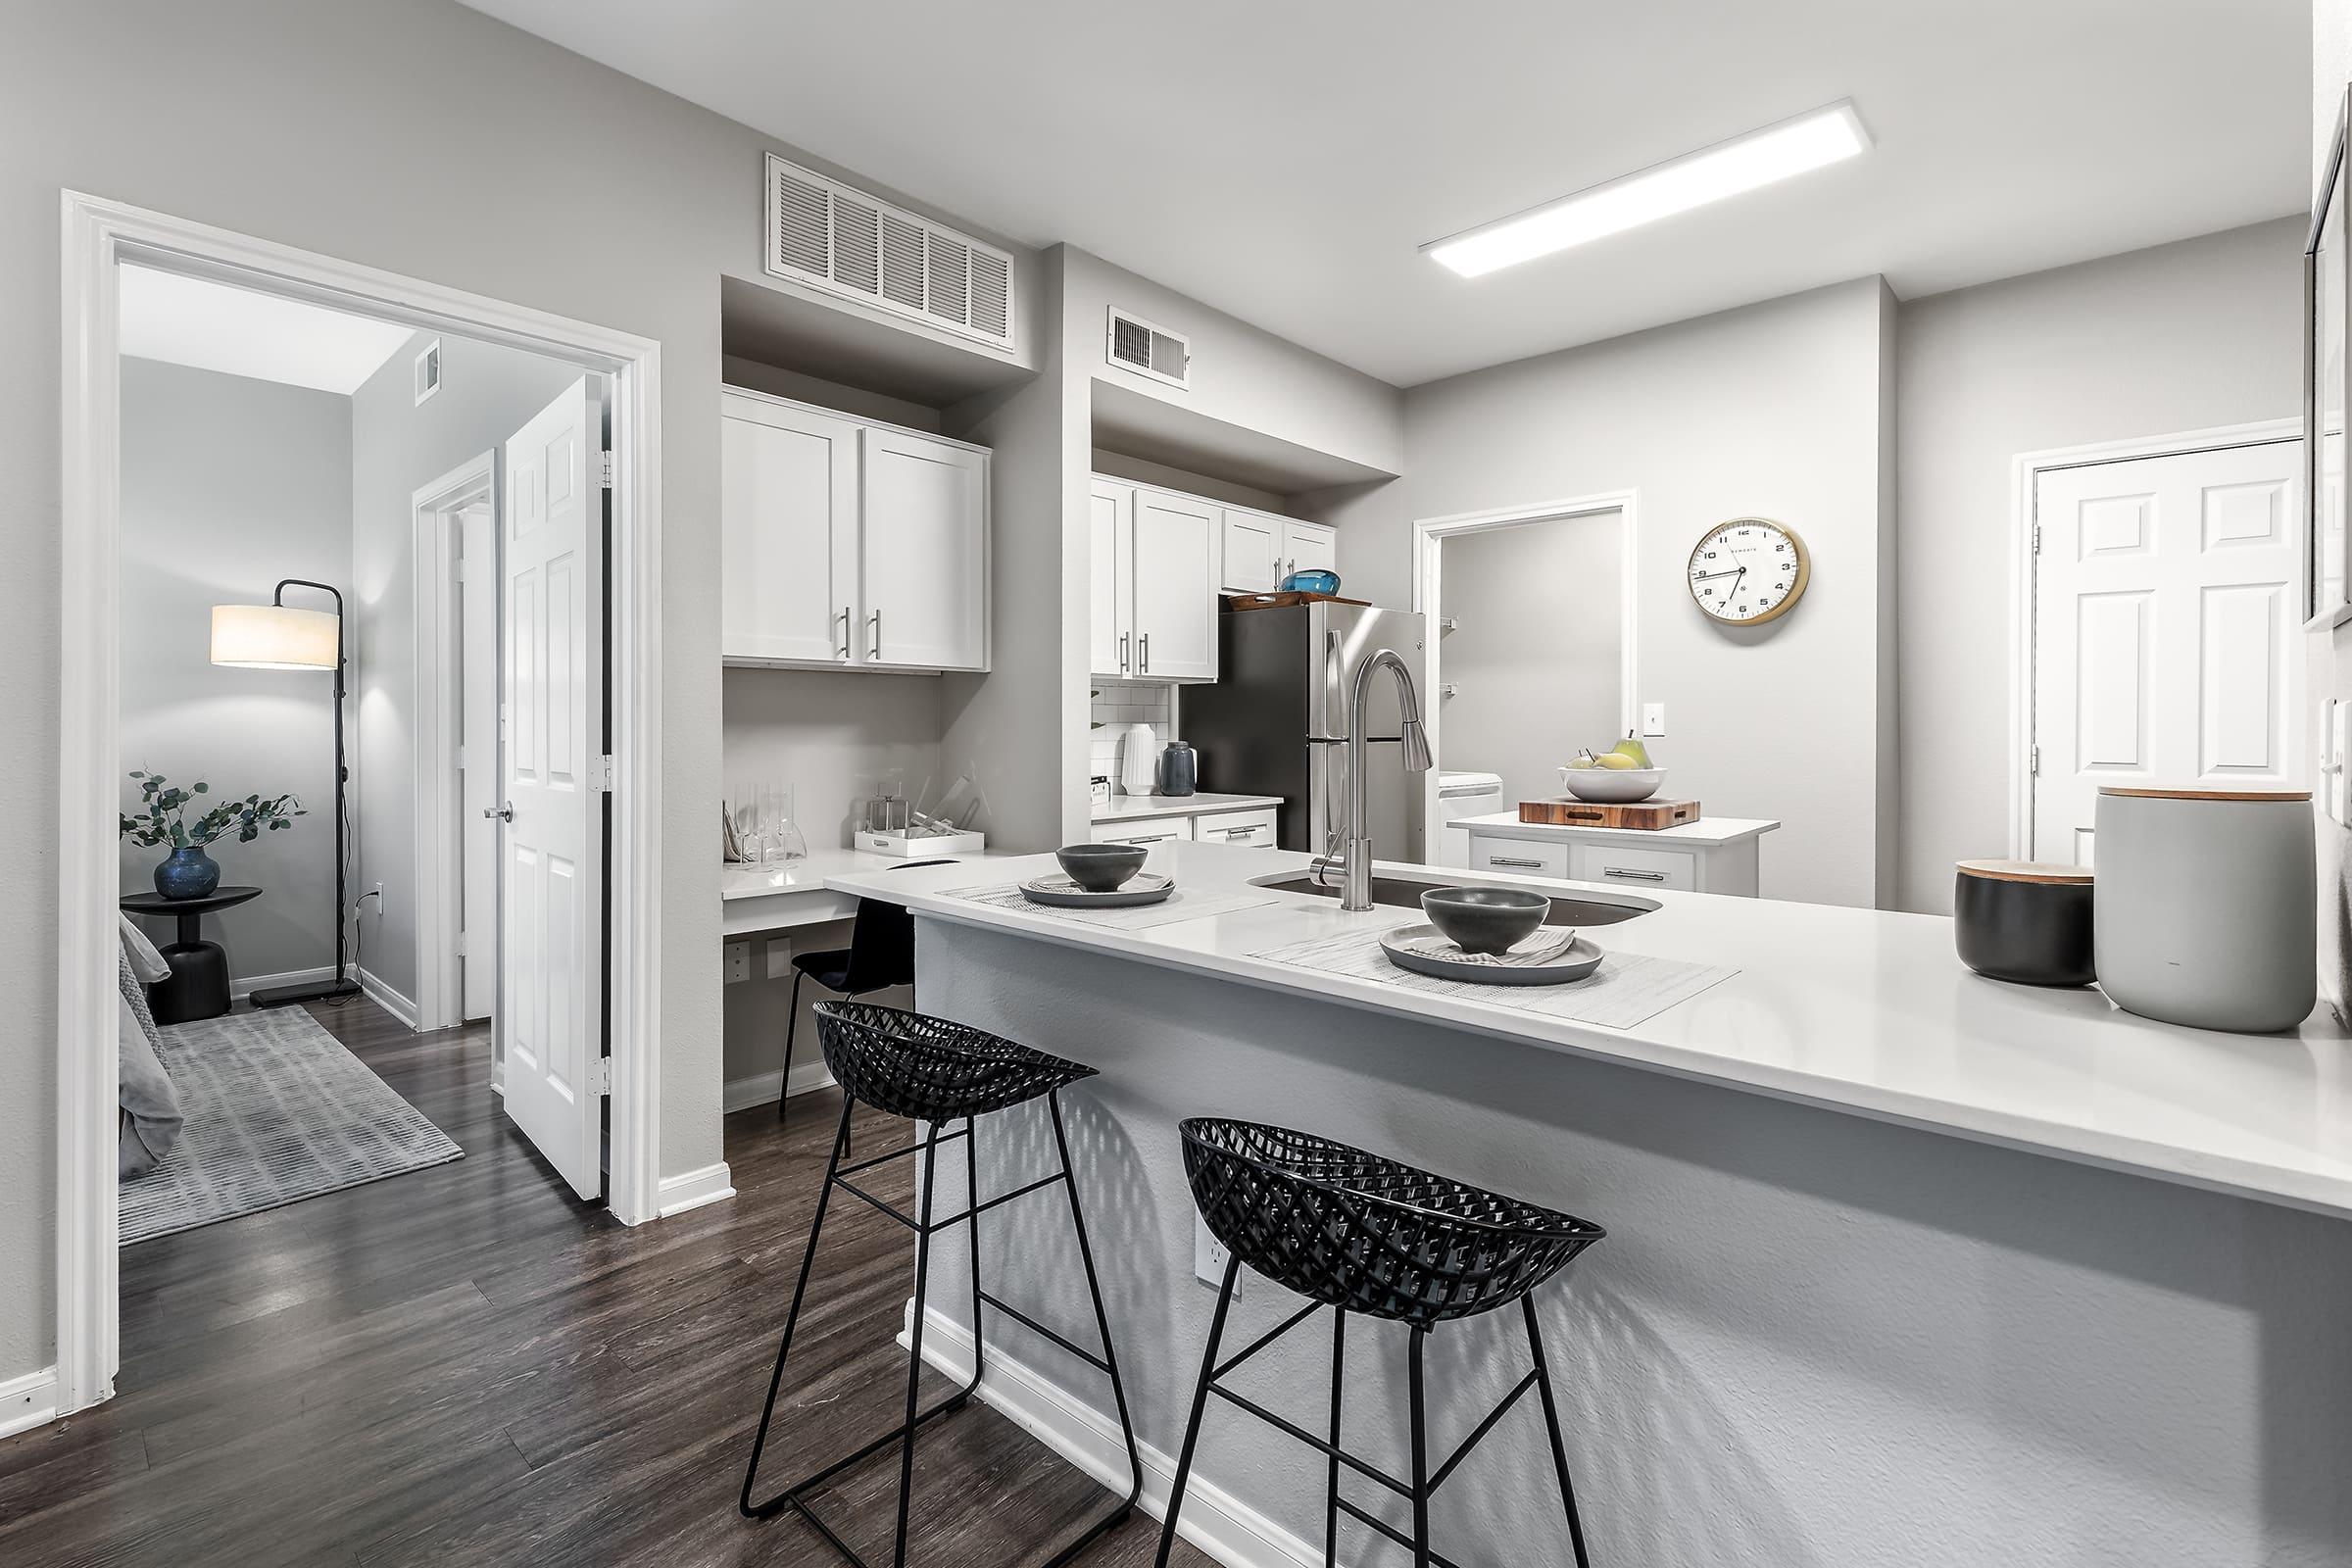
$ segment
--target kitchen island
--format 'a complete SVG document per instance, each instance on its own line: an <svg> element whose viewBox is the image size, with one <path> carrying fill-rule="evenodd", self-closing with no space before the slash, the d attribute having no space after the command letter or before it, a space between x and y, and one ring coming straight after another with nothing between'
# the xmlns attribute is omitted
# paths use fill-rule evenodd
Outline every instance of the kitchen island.
<svg viewBox="0 0 2352 1568"><path fill-rule="evenodd" d="M1193 1283L1193 1220L1174 1125L1185 1114L1230 1114L1303 1126L1599 1221L1612 1234L1544 1298L1596 1562L1681 1564L2301 1563L2352 1561L2352 1505L2338 1480L2352 1459L2352 1044L2328 1021L2262 1039L2184 1031L2113 1011L2095 992L2028 992L1968 974L1940 918L1659 892L1646 911L1590 933L1611 955L1714 972L1689 999L1619 1027L1294 961L1309 943L1361 941L1414 916L1400 907L1346 915L1328 899L1252 885L1300 873L1303 856L1180 843L1169 866L1201 917L1119 928L962 897L1052 867L1050 857L835 880L838 891L891 897L916 909L923 1006L1102 1068L1072 1099L1071 1126L1143 1440L1163 1458L1174 1446L1213 1293ZM1189 1519L1229 1561L1270 1562L1320 1549L1322 1465L1279 1433L1211 1417ZM1555 1549L1541 1440L1507 1425L1439 1498L1438 1524L1464 1562L1547 1563ZM1105 1461L1097 1382L1011 1324L992 1322L992 1396L1083 1463ZM1431 1350L1439 1444L1524 1369L1516 1337L1476 1322L1437 1336ZM990 1247L992 1287L1067 1332L1083 1308L1051 1227L1042 1223ZM1350 1338L1348 1439L1377 1460L1396 1458L1399 1347L1378 1332ZM1259 1374L1283 1413L1316 1427L1329 1381L1320 1333L1299 1332ZM1037 1127L986 1143L985 1189L1037 1169ZM1252 1337L1286 1313L1284 1293L1249 1277L1232 1333ZM958 1309L939 1308L940 1341L956 1352Z"/></svg>

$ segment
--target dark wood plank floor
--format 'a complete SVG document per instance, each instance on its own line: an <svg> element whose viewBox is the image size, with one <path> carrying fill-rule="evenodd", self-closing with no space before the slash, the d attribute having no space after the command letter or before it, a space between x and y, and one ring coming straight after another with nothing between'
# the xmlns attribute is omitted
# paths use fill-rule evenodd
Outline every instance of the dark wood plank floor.
<svg viewBox="0 0 2352 1568"><path fill-rule="evenodd" d="M485 1030L413 1035L366 1001L313 1013L466 1150L464 1160L130 1248L122 1255L122 1367L114 1402L0 1444L0 1562L18 1568L69 1565L582 1565L820 1564L840 1561L797 1517L747 1524L733 1505L839 1103L828 1095L796 1100L790 1135L778 1134L771 1107L728 1118L725 1146L738 1195L731 1200L632 1230L579 1201L502 1118L489 1088ZM779 1457L796 1474L894 1423L906 1362L890 1338L912 1276L905 1232L852 1202L826 1244ZM919 1529L909 1558L924 1568L1036 1561L1108 1499L1103 1492L984 1405L928 1427L916 1473ZM898 1467L895 1450L849 1473L822 1501L859 1549L886 1562ZM1151 1563L1157 1526L1140 1513L1082 1560L1105 1568ZM905 1129L876 1117L860 1149L895 1148ZM905 1197L911 1174L881 1182L881 1197Z"/></svg>

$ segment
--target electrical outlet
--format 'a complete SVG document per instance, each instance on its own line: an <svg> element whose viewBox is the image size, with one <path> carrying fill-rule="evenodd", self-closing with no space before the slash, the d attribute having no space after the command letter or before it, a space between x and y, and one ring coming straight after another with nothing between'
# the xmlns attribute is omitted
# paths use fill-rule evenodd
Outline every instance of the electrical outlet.
<svg viewBox="0 0 2352 1568"><path fill-rule="evenodd" d="M1194 1268L1197 1279L1213 1286L1221 1286L1230 1257L1229 1250L1210 1231L1203 1218L1196 1210L1195 1253ZM1237 1275L1235 1296L1241 1295L1240 1280Z"/></svg>
<svg viewBox="0 0 2352 1568"><path fill-rule="evenodd" d="M769 980L790 978L792 973L791 962L793 949L789 939L775 937L765 944L766 964L765 973Z"/></svg>
<svg viewBox="0 0 2352 1568"><path fill-rule="evenodd" d="M724 944L724 983L730 985L748 981L751 976L750 961L750 945L748 941L737 941Z"/></svg>
<svg viewBox="0 0 2352 1568"><path fill-rule="evenodd" d="M1642 705L1642 727L1643 738L1662 738L1666 736L1666 705L1662 702L1647 702Z"/></svg>

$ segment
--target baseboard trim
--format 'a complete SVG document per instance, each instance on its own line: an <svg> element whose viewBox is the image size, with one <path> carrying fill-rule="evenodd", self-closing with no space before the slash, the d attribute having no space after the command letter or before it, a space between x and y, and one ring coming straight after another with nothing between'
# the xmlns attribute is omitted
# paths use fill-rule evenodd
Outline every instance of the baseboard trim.
<svg viewBox="0 0 2352 1568"><path fill-rule="evenodd" d="M725 1081L722 1100L723 1111L731 1113L763 1104L774 1104L778 1098L779 1071L772 1070ZM795 1097L818 1089L832 1087L835 1081L820 1057L797 1063L793 1071L790 1092Z"/></svg>
<svg viewBox="0 0 2352 1568"><path fill-rule="evenodd" d="M43 1425L57 1418L60 1390L57 1367L53 1366L0 1383L0 1439Z"/></svg>
<svg viewBox="0 0 2352 1568"><path fill-rule="evenodd" d="M355 972L362 992L413 1032L418 1028L418 1014L416 1004L364 967Z"/></svg>
<svg viewBox="0 0 2352 1568"><path fill-rule="evenodd" d="M331 979L334 971L330 965L299 970L233 978L229 989L232 1003L246 1002L253 991L274 989L287 986L318 983Z"/></svg>
<svg viewBox="0 0 2352 1568"><path fill-rule="evenodd" d="M657 1217L665 1218L735 1196L729 1165L721 1161L697 1170L662 1179L657 1190Z"/></svg>
<svg viewBox="0 0 2352 1568"><path fill-rule="evenodd" d="M1118 1422L998 1348L991 1347L978 1396L1102 1485L1122 1495L1131 1479ZM1226 1568L1323 1568L1323 1551L1196 1472L1188 1485L1179 1536ZM972 1335L932 1307L925 1314L924 1361L958 1383L971 1376ZM1144 1475L1138 1507L1154 1521L1163 1520L1173 1485L1175 1458L1139 1441ZM905 1323L911 1327L912 1302L907 1302ZM903 1328L899 1343L906 1347L911 1336Z"/></svg>

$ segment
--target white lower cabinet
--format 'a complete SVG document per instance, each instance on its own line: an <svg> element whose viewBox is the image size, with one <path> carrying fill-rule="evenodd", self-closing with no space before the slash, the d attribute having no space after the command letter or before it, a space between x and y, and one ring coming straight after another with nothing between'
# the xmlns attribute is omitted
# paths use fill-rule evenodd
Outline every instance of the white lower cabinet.
<svg viewBox="0 0 2352 1568"><path fill-rule="evenodd" d="M1663 851L1605 844L1576 844L1571 847L1569 877L1574 880L1638 887L1659 887L1680 891L1697 891L1697 855L1689 851Z"/></svg>
<svg viewBox="0 0 2352 1568"><path fill-rule="evenodd" d="M1190 841L1195 838L1193 818L1180 816L1126 823L1113 822L1093 824L1090 835L1093 843L1144 846L1176 841Z"/></svg>
<svg viewBox="0 0 2352 1568"><path fill-rule="evenodd" d="M1471 869L1564 879L1637 891L1660 890L1756 897L1759 890L1759 838L1777 822L1744 821L1721 823L1722 837L1664 837L1634 830L1588 827L1544 827L1504 821L1466 824Z"/></svg>
<svg viewBox="0 0 2352 1568"><path fill-rule="evenodd" d="M1274 808L1264 808L1223 812L1203 813L1192 819L1195 839L1202 842L1272 848L1276 847L1277 814Z"/></svg>
<svg viewBox="0 0 2352 1568"><path fill-rule="evenodd" d="M1515 874L1563 878L1568 875L1568 845L1548 844L1513 839L1474 837L1471 842L1472 868Z"/></svg>

